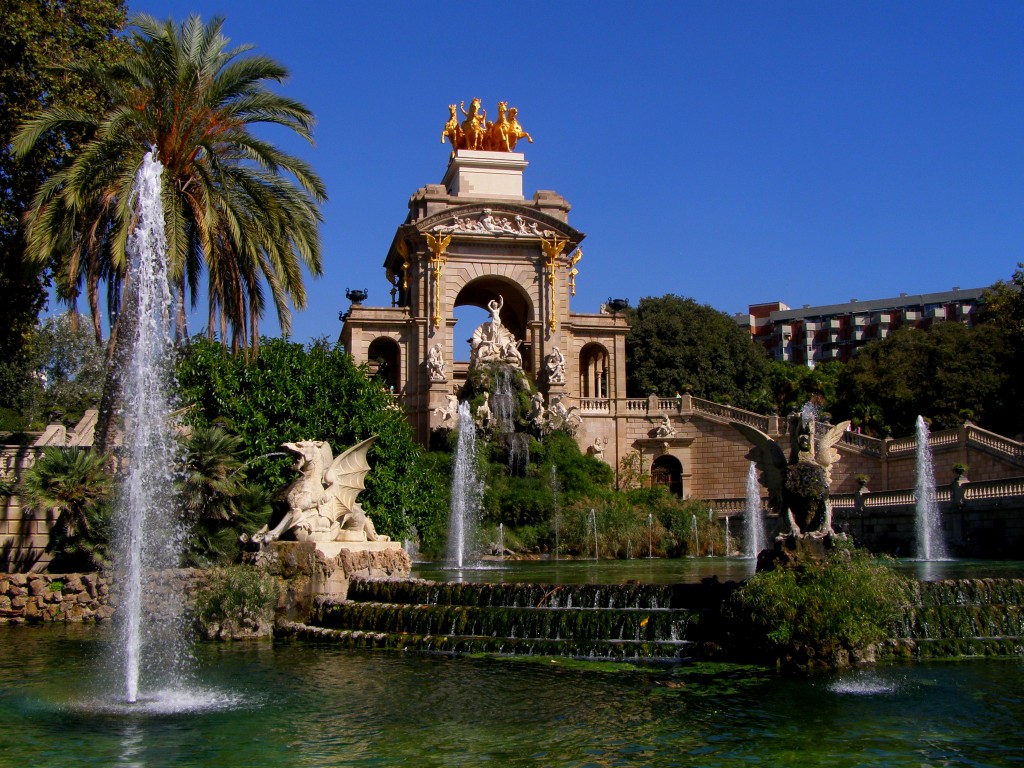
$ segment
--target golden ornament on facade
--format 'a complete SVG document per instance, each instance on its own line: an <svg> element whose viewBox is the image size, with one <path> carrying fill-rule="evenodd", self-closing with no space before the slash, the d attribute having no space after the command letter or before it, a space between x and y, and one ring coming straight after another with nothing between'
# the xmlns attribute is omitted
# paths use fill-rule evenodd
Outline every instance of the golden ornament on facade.
<svg viewBox="0 0 1024 768"><path fill-rule="evenodd" d="M467 111L464 102L460 102L457 109L455 104L449 104L449 118L442 131L441 144L450 141L453 147L453 154L457 149L480 150L502 152L514 152L519 140L526 139L529 143L533 143L532 135L524 131L517 118L518 112L516 107L508 107L508 102L504 101L498 102L498 119L492 122L486 120L486 110L481 108L481 99L473 98ZM460 124L457 111L461 111L464 118Z"/></svg>
<svg viewBox="0 0 1024 768"><path fill-rule="evenodd" d="M435 237L426 232L425 237L431 252L430 259L430 265L433 269L434 287L434 311L432 320L435 330L440 327L442 317L441 311L440 285L443 266L445 262L445 252L452 240L452 236Z"/></svg>

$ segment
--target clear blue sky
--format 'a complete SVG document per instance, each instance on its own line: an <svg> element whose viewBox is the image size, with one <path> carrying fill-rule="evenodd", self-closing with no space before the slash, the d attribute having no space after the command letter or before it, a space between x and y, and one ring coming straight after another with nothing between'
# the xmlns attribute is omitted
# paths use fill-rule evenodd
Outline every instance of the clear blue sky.
<svg viewBox="0 0 1024 768"><path fill-rule="evenodd" d="M795 307L987 285L1010 277L1024 251L1024 2L508 2L494 3L290 2L251 0L129 0L131 11L172 18L224 16L226 35L284 63L293 75L281 91L306 103L317 116L316 147L269 135L312 162L329 187L323 230L324 277L308 283L309 308L295 316L292 338L337 337L346 288L368 288L372 306L391 303L381 261L415 189L442 180L450 148L439 142L448 104L480 96L490 113L498 100L508 100L536 142L526 147L525 191L555 189L573 205L569 223L587 234L574 310L593 313L610 295L631 300L677 292L732 314L758 302L780 300ZM189 331L199 331L206 314L199 311ZM267 317L263 329L276 335L276 323Z"/></svg>

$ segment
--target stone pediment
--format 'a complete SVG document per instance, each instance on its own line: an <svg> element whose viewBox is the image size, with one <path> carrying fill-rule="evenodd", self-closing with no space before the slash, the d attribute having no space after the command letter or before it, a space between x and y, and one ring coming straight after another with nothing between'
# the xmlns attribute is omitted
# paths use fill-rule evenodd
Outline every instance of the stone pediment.
<svg viewBox="0 0 1024 768"><path fill-rule="evenodd" d="M416 222L415 227L421 234L466 236L476 238L529 239L539 240L545 238L558 237L567 238L575 244L582 240L582 234L558 219L520 206L493 204L477 204L452 208Z"/></svg>

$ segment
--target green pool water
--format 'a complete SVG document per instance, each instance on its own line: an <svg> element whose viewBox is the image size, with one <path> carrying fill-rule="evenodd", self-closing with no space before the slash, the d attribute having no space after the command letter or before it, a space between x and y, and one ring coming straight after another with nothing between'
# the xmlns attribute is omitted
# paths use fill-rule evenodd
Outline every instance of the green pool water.
<svg viewBox="0 0 1024 768"><path fill-rule="evenodd" d="M1024 763L1024 661L986 660L897 666L799 679L781 678L762 668L733 665L614 666L545 659L453 658L402 653L350 651L335 646L277 642L194 645L195 681L175 696L155 696L130 709L104 693L103 661L111 652L110 632L103 627L0 627L0 766L267 766L866 766L1011 765Z"/></svg>

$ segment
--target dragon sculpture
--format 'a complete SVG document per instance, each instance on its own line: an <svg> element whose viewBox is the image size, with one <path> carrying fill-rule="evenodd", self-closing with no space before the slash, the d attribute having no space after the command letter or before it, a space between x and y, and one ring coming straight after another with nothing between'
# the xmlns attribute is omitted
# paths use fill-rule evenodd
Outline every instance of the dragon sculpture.
<svg viewBox="0 0 1024 768"><path fill-rule="evenodd" d="M839 461L840 455L834 447L849 426L849 420L829 427L820 436L815 433L821 425L813 419L807 420L798 412L789 417L790 452L788 460L782 445L767 434L747 424L734 421L730 424L754 445L745 458L755 463L759 472L759 481L769 492L768 508L789 521L789 533L795 536L809 536L821 537L833 535L829 492L832 465Z"/></svg>
<svg viewBox="0 0 1024 768"><path fill-rule="evenodd" d="M254 543L262 545L281 538L287 538L302 541L338 541L341 531L363 531L368 541L389 541L388 537L377 534L371 521L356 500L360 491L364 489L364 480L370 469L366 454L378 437L373 436L348 449L335 458L327 441L304 441L283 444L283 448L297 455L295 467L300 476L288 487L285 494L289 509L273 529L265 526L250 538Z"/></svg>

